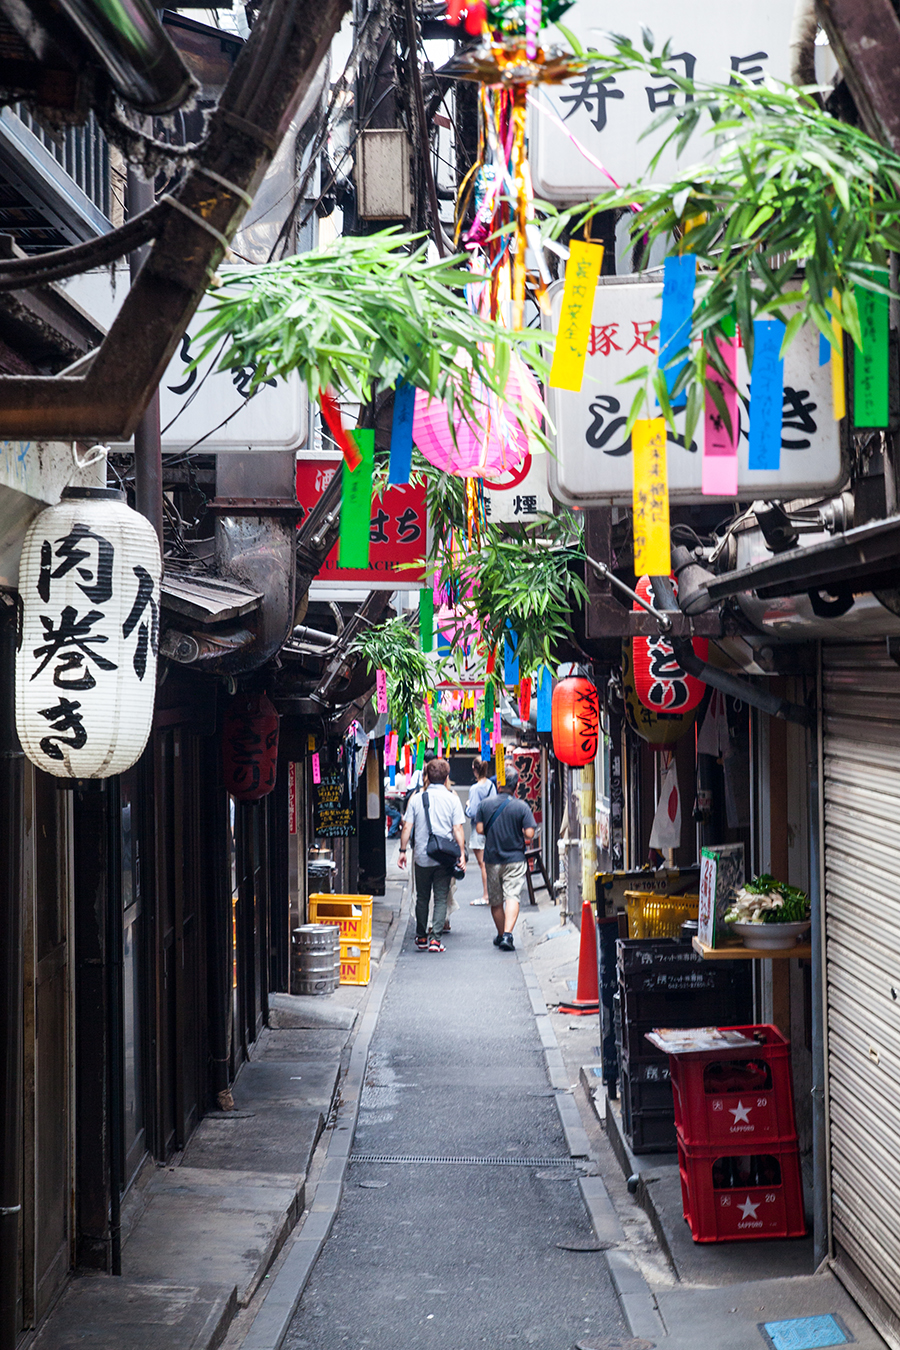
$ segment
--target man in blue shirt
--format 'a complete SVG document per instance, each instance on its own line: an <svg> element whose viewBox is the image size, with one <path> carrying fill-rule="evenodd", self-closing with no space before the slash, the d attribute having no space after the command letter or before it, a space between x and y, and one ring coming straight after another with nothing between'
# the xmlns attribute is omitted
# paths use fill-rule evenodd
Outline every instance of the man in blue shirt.
<svg viewBox="0 0 900 1350"><path fill-rule="evenodd" d="M506 772L506 783L498 788L497 795L483 800L479 805L475 818L477 832L485 836L484 860L487 874L489 903L497 932L493 942L502 951L514 951L513 931L519 914L519 900L526 873L525 846L534 838L536 823L528 804L515 796L519 773L511 767Z"/></svg>

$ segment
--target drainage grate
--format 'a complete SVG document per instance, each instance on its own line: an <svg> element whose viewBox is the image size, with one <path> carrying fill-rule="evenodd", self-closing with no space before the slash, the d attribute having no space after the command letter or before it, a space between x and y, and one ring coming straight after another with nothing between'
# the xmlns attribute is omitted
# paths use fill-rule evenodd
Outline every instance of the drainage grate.
<svg viewBox="0 0 900 1350"><path fill-rule="evenodd" d="M572 1167L572 1158L522 1157L476 1157L405 1155L380 1155L364 1153L353 1153L349 1159L353 1163L446 1165L491 1166L544 1167Z"/></svg>

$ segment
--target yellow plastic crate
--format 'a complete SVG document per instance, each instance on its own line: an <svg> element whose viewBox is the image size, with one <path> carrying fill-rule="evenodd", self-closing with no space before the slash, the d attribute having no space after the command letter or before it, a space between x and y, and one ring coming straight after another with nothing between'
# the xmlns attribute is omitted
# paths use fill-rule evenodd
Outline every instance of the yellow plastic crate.
<svg viewBox="0 0 900 1350"><path fill-rule="evenodd" d="M637 939L671 937L678 937L683 923L690 919L697 919L699 911L699 895L664 896L653 892L626 891L625 897L628 919L628 930L630 938Z"/></svg>
<svg viewBox="0 0 900 1350"><path fill-rule="evenodd" d="M325 923L337 925L340 929L341 942L354 941L358 943L372 941L372 912L373 900L372 896L354 895L316 894L309 897L309 922L314 923Z"/></svg>
<svg viewBox="0 0 900 1350"><path fill-rule="evenodd" d="M370 968L371 942L347 942L341 941L340 956L340 983L347 985L367 985L370 978Z"/></svg>

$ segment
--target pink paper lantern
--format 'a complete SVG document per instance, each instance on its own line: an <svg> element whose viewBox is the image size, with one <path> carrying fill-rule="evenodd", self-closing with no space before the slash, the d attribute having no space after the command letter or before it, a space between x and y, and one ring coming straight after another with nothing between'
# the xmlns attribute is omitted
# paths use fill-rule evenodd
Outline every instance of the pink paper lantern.
<svg viewBox="0 0 900 1350"><path fill-rule="evenodd" d="M413 441L427 460L441 470L463 477L491 478L518 467L530 451L527 430L516 410L528 404L535 421L540 420L543 407L538 386L533 376L523 364L513 360L506 387L506 402L501 401L489 390L476 400L474 416L468 421L461 410L454 413L455 440L451 429L446 403L430 398L425 391L417 389L413 422Z"/></svg>

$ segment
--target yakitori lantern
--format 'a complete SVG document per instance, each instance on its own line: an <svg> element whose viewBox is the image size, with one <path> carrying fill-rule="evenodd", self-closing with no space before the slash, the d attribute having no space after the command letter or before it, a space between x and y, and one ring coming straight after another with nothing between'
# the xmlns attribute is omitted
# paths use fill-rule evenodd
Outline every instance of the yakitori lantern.
<svg viewBox="0 0 900 1350"><path fill-rule="evenodd" d="M558 761L573 767L584 766L592 761L597 753L599 730L599 700L596 686L588 679L581 677L568 677L558 682L553 690L551 710L553 749Z"/></svg>
<svg viewBox="0 0 900 1350"><path fill-rule="evenodd" d="M703 682L685 672L677 662L670 641L658 635L632 638L633 651L634 680L637 697L644 706L655 711L674 713L688 712L697 707L703 698L707 687ZM654 600L650 578L646 576L639 578L635 589L638 596L652 604ZM708 638L694 638L692 644L695 654L705 662L708 655ZM673 576L672 585L677 595L677 581ZM639 610L637 603L633 603L632 610Z"/></svg>
<svg viewBox="0 0 900 1350"><path fill-rule="evenodd" d="M440 470L463 477L495 477L520 466L531 449L527 431L527 418L522 419L516 410L527 406L535 423L540 424L543 406L536 380L524 364L513 358L506 386L506 400L502 401L478 383L472 386L481 391L476 400L474 416L468 419L460 409L454 412L454 430L450 425L446 403L438 399L431 399L425 391L417 390L413 422L413 440L426 459Z"/></svg>
<svg viewBox="0 0 900 1350"><path fill-rule="evenodd" d="M223 731L223 774L226 790L238 800L248 802L261 799L272 791L276 782L279 724L279 715L265 693L248 694L240 693L231 700L225 713Z"/></svg>
<svg viewBox="0 0 900 1350"><path fill-rule="evenodd" d="M19 739L28 758L41 769L61 778L94 779L119 774L135 763L147 743L154 710L159 621L160 552L156 533L146 519L127 506L123 491L67 487L59 504L41 511L24 536L18 587L22 603L22 639L16 662L16 722Z"/></svg>
<svg viewBox="0 0 900 1350"><path fill-rule="evenodd" d="M638 697L635 682L632 640L625 639L622 645L622 680L625 716L630 727L653 747L657 748L674 743L693 726L697 711L697 704L688 711L676 712L657 711L644 705Z"/></svg>

